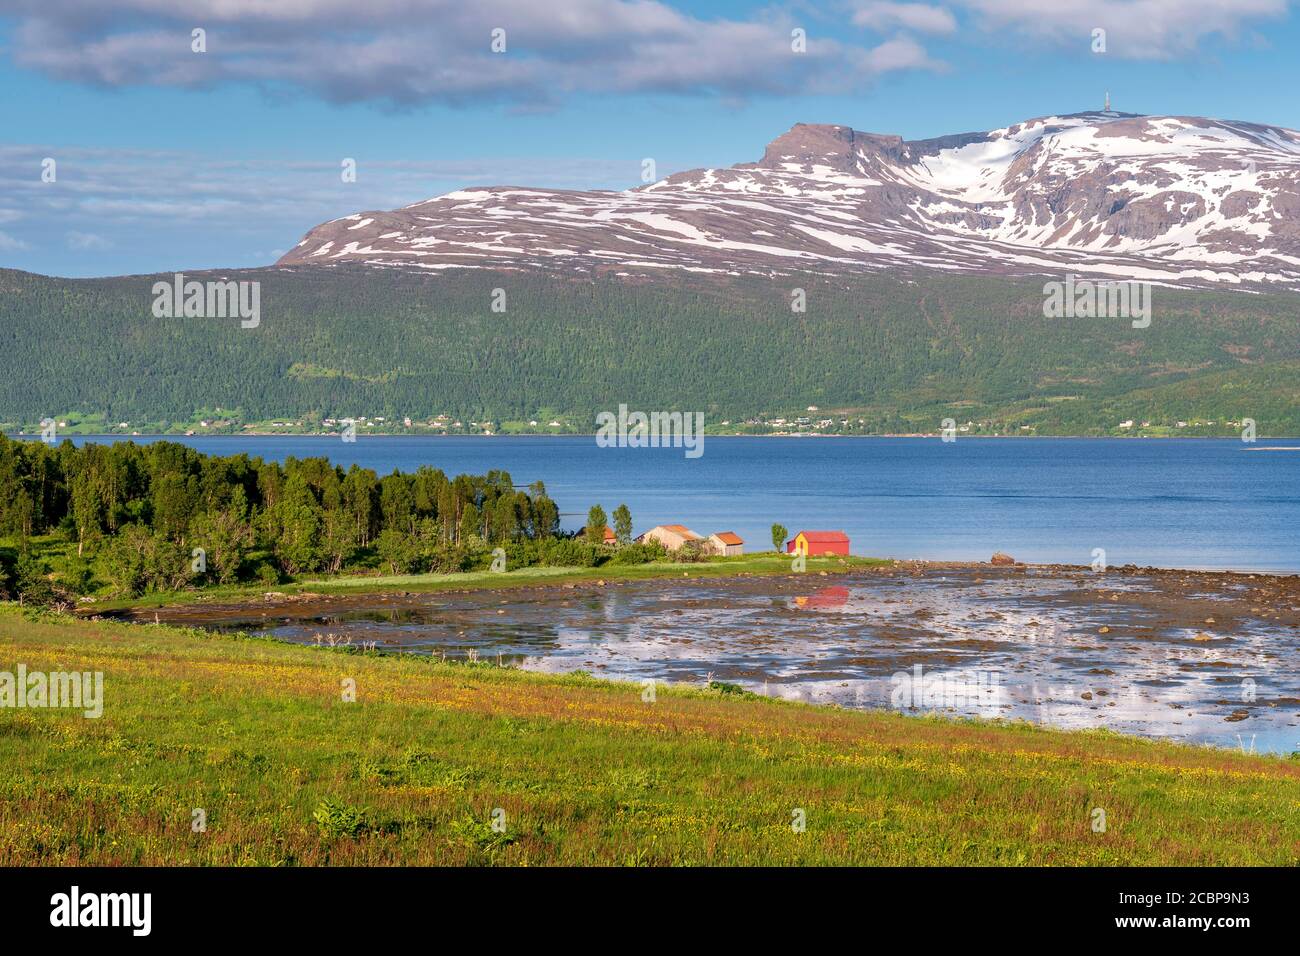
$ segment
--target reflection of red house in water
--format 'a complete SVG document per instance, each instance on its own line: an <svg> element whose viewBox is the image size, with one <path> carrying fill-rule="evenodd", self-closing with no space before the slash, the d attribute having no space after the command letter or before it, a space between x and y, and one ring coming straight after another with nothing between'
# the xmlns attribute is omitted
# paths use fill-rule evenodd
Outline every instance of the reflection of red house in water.
<svg viewBox="0 0 1300 956"><path fill-rule="evenodd" d="M801 553L814 557L830 554L849 555L849 537L843 531L822 531L799 531L787 544L787 553Z"/></svg>
<svg viewBox="0 0 1300 956"><path fill-rule="evenodd" d="M847 603L849 596L849 588L842 586L830 586L822 589L810 596L795 598L796 606L803 608L817 608L840 607Z"/></svg>

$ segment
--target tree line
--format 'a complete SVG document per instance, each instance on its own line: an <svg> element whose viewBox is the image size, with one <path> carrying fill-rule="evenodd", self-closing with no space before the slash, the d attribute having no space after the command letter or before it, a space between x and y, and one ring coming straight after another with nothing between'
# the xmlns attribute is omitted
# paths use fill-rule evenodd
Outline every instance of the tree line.
<svg viewBox="0 0 1300 956"><path fill-rule="evenodd" d="M0 591L11 597L48 598L47 588L58 587L73 595L102 591L130 595L191 586L257 580L272 583L304 573L331 573L362 568L399 573L466 570L489 561L496 548L504 550L509 568L534 563L595 564L601 556L588 553L589 544L561 533L559 510L540 481L519 489L506 471L450 477L432 466L383 476L355 464L346 470L324 458L288 459L282 464L243 454L215 457L174 442L57 445L11 440L0 434L0 540ZM48 555L58 553L58 567L47 566Z"/></svg>

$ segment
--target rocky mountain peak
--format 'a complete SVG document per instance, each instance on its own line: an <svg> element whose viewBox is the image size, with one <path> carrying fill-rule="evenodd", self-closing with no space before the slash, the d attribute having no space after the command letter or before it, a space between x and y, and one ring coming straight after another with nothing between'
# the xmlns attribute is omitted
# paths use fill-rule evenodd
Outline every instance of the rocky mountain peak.
<svg viewBox="0 0 1300 956"><path fill-rule="evenodd" d="M1075 274L1192 286L1300 288L1300 132L1259 124L1179 116L1150 116L1104 111L1035 118L1000 129L911 141L837 125L799 123L769 143L760 162L682 172L635 190L582 192L513 187L465 189L387 213L357 213L316 227L279 262L283 265L353 262L427 270L462 268L532 268L588 274L665 275L665 270L758 275L921 269L1014 275Z"/></svg>
<svg viewBox="0 0 1300 956"><path fill-rule="evenodd" d="M857 172L873 157L882 155L896 160L902 156L904 142L901 136L865 133L846 126L799 123L767 145L763 157L756 165L763 168L782 170L828 168L847 173Z"/></svg>

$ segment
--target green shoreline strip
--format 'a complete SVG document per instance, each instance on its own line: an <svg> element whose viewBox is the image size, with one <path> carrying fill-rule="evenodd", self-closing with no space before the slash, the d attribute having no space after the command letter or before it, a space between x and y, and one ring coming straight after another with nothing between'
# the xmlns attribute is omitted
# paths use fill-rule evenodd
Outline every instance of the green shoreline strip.
<svg viewBox="0 0 1300 956"><path fill-rule="evenodd" d="M176 605L256 601L260 606L265 593L329 595L371 593L503 590L585 584L679 579L702 580L748 576L771 576L792 575L791 557L768 551L737 557L713 557L693 563L657 562L635 565L608 564L593 568L533 566L500 573L485 571L399 575L342 574L328 577L305 576L296 582L275 585L255 584L205 587L178 591L149 593L136 598L110 599L80 606L79 613L90 615ZM822 577L893 565L892 559L851 556L845 557L807 558L804 576Z"/></svg>

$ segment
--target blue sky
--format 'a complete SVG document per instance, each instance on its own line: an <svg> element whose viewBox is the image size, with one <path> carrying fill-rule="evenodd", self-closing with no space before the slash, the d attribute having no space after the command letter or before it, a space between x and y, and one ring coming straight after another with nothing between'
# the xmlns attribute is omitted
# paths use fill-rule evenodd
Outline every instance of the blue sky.
<svg viewBox="0 0 1300 956"><path fill-rule="evenodd" d="M766 143L797 122L826 122L917 138L1000 127L1034 116L1098 108L1107 89L1116 109L1140 113L1218 116L1300 128L1300 18L1289 0L960 0L920 3L837 0L813 4L693 3L652 0L482 0L474 4L435 0L177 0L0 0L0 266L57 275L85 276L268 264L318 222L364 209L393 208L466 185L518 184L571 188L621 188L638 185L642 158L654 157L659 172L756 160ZM341 182L340 161L357 160L357 182ZM41 182L41 162L56 160L56 181ZM791 50L791 30L806 31L806 51ZM504 29L505 51L491 51L491 30ZM1092 51L1095 28L1106 29L1106 52ZM192 29L205 29L205 52L193 51Z"/></svg>

